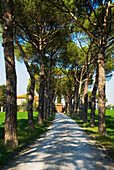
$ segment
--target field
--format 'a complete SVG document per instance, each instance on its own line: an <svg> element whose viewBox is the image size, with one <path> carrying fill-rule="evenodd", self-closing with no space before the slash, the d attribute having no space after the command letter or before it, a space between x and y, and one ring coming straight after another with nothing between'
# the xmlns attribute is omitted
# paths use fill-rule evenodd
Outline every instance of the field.
<svg viewBox="0 0 114 170"><path fill-rule="evenodd" d="M18 135L19 145L17 149L7 148L4 145L4 126L5 118L5 114L4 112L0 112L0 165L2 166L8 164L9 161L13 159L11 158L25 147L27 147L28 144L33 143L33 141L37 138L38 138L44 133L47 131L47 128L51 123L54 118L54 115L47 120L49 121L44 122L44 124L43 125L39 125L37 124L38 116L38 112L34 112L33 117L34 117L34 121L35 131L33 132L29 132L28 129L28 117L27 112L18 112L17 115L17 121Z"/></svg>
<svg viewBox="0 0 114 170"><path fill-rule="evenodd" d="M97 145L103 145L105 147L109 154L112 158L114 161L114 110L106 110L106 117L105 115L106 125L107 135L106 137L104 136L99 135L98 132L98 110L96 110L95 117L95 127L91 127L89 122L90 118L90 110L88 110L88 123L83 123L83 121L75 118L71 116L80 126L84 128L86 132L89 136L91 139L95 140Z"/></svg>

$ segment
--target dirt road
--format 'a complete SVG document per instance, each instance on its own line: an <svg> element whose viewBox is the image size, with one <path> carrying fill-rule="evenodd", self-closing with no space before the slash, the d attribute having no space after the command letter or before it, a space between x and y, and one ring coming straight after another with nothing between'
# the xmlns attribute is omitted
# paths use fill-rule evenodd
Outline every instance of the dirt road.
<svg viewBox="0 0 114 170"><path fill-rule="evenodd" d="M93 142L91 142L85 134L81 127L70 118L62 113L57 113L56 116L55 120L49 131L41 138L37 140L36 140L35 144L30 145L29 148L22 152L16 159L13 164L9 167L5 167L5 169L12 170L95 170L97 169L102 170L113 169L112 167L108 165L109 163L104 152L99 148L96 147Z"/></svg>

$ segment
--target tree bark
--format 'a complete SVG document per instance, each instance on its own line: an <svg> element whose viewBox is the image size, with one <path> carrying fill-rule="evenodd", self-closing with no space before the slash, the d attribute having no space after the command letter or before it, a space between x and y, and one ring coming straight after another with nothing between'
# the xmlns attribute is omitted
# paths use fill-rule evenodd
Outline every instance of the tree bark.
<svg viewBox="0 0 114 170"><path fill-rule="evenodd" d="M103 135L107 135L106 129L105 116L105 65L104 52L105 50L104 45L101 45L98 56L98 60L99 74L98 90L98 126L99 134Z"/></svg>
<svg viewBox="0 0 114 170"><path fill-rule="evenodd" d="M77 105L77 90L75 86L74 96L74 100L73 109L73 113L74 111L73 115L76 116L77 107L76 103Z"/></svg>
<svg viewBox="0 0 114 170"><path fill-rule="evenodd" d="M68 97L67 102L67 114L70 115L72 114L72 96L71 93Z"/></svg>
<svg viewBox="0 0 114 170"><path fill-rule="evenodd" d="M41 67L40 78L40 82L39 95L39 99L38 114L38 123L41 124L43 123L44 119L44 95L45 81L45 67L43 63L41 63Z"/></svg>
<svg viewBox="0 0 114 170"><path fill-rule="evenodd" d="M68 105L67 96L65 96L65 113L67 113L67 109Z"/></svg>
<svg viewBox="0 0 114 170"><path fill-rule="evenodd" d="M83 112L84 110L83 114L83 118L84 122L87 122L87 118L88 104L88 78L85 82L84 89L84 108Z"/></svg>
<svg viewBox="0 0 114 170"><path fill-rule="evenodd" d="M48 91L48 101L47 112L48 118L50 116L50 112L51 98L51 68L49 67L48 77L48 81L47 85L48 85L47 89Z"/></svg>
<svg viewBox="0 0 114 170"><path fill-rule="evenodd" d="M83 63L83 66L81 70L80 78L78 90L78 98L76 106L77 104L76 108L78 109L76 110L77 114L76 113L77 119L79 117L79 113L80 99L81 92L82 84L82 80L83 76L84 68L85 65Z"/></svg>
<svg viewBox="0 0 114 170"><path fill-rule="evenodd" d="M52 78L51 87L50 85L51 89L51 99L50 110L50 114L51 116L54 112L55 106L54 102L55 104L56 95L55 97L54 92L53 79L55 78Z"/></svg>
<svg viewBox="0 0 114 170"><path fill-rule="evenodd" d="M84 115L83 119L85 123L87 122L87 118L88 108L88 89L89 75L89 70L91 55L91 50L90 52L91 47L90 45L88 52L87 53L87 77L85 81L84 88Z"/></svg>
<svg viewBox="0 0 114 170"><path fill-rule="evenodd" d="M17 147L18 145L17 127L17 103L16 98L17 94L16 93L16 88L17 84L15 67L14 54L13 36L13 1L11 0L4 0L5 9L4 20L4 27L3 38L4 54L5 58L6 76L6 109L5 126L5 145L8 146Z"/></svg>
<svg viewBox="0 0 114 170"><path fill-rule="evenodd" d="M83 119L84 107L84 91L83 91L81 99L81 106L80 119L82 120Z"/></svg>
<svg viewBox="0 0 114 170"><path fill-rule="evenodd" d="M77 114L76 112L76 117L79 118L79 111L80 101L81 89L82 85L82 81L80 81L79 84L78 94L77 107L77 112L76 110Z"/></svg>
<svg viewBox="0 0 114 170"><path fill-rule="evenodd" d="M39 99L38 114L38 123L41 124L43 123L44 119L44 97L45 83L45 57L43 49L43 42L44 44L43 40L42 35L43 37L44 30L41 26L40 31L39 46L40 60L41 64L40 65L40 82L39 95Z"/></svg>
<svg viewBox="0 0 114 170"><path fill-rule="evenodd" d="M47 82L45 77L45 83L44 87L45 85L44 90L44 121L46 121L48 117L47 113L48 109L47 110L48 104L48 93L47 89L48 91L47 86Z"/></svg>
<svg viewBox="0 0 114 170"><path fill-rule="evenodd" d="M67 114L70 115L70 107L69 100L66 101L68 101L67 104Z"/></svg>
<svg viewBox="0 0 114 170"><path fill-rule="evenodd" d="M84 84L84 90L82 95L81 104L81 108L80 119L83 119L84 122L87 122L87 115L88 101L88 80L86 80Z"/></svg>
<svg viewBox="0 0 114 170"><path fill-rule="evenodd" d="M31 76L31 84L29 88L28 97L28 128L30 131L34 131L34 127L33 116L33 108L34 94L35 84L35 80L34 76Z"/></svg>
<svg viewBox="0 0 114 170"><path fill-rule="evenodd" d="M34 131L33 115L33 107L34 95L35 83L35 79L31 69L27 61L25 54L25 52L24 52L22 47L19 42L16 38L15 36L15 40L19 48L23 58L24 63L27 69L28 74L29 73L31 80L31 84L29 88L28 97L28 108L27 106L28 114L28 128L30 131Z"/></svg>
<svg viewBox="0 0 114 170"><path fill-rule="evenodd" d="M98 67L97 65L96 74L95 81L94 85L91 96L91 109L90 120L90 124L91 126L95 126L95 116L96 102L96 94L98 86Z"/></svg>

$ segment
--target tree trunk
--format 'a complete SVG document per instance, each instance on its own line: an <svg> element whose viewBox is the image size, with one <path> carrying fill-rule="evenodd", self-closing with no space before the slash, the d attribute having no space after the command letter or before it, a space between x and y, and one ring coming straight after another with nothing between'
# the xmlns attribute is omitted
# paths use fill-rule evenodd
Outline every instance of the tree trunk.
<svg viewBox="0 0 114 170"><path fill-rule="evenodd" d="M83 118L84 122L87 122L87 118L88 104L88 78L85 82L84 89L84 109Z"/></svg>
<svg viewBox="0 0 114 170"><path fill-rule="evenodd" d="M82 120L83 119L84 107L84 91L83 91L81 99L81 106L80 119Z"/></svg>
<svg viewBox="0 0 114 170"><path fill-rule="evenodd" d="M90 120L90 124L91 126L95 126L95 116L96 102L96 94L98 86L98 68L97 66L96 73L95 81L94 85L91 96L91 109Z"/></svg>
<svg viewBox="0 0 114 170"><path fill-rule="evenodd" d="M67 114L70 115L70 106L69 101L68 99L67 106Z"/></svg>
<svg viewBox="0 0 114 170"><path fill-rule="evenodd" d="M33 108L34 94L35 84L35 80L34 76L31 76L31 84L29 88L28 97L28 128L30 131L34 131L34 127L33 116Z"/></svg>
<svg viewBox="0 0 114 170"><path fill-rule="evenodd" d="M105 65L104 52L105 48L104 50L103 44L100 48L100 50L98 56L98 61L99 71L99 75L98 90L98 126L99 134L103 135L107 135L106 129L105 116Z"/></svg>
<svg viewBox="0 0 114 170"><path fill-rule="evenodd" d="M75 86L74 97L74 104L73 108L75 108L73 110L74 114L72 115L76 116L77 107L76 103L77 105L77 91Z"/></svg>
<svg viewBox="0 0 114 170"><path fill-rule="evenodd" d="M17 109L16 92L16 84L17 86L16 77L15 64L14 57L14 53L13 36L13 1L11 0L4 0L5 9L4 20L4 29L3 38L4 54L5 58L6 74L6 109L5 126L5 145L8 146L17 147L18 145L17 128Z"/></svg>
<svg viewBox="0 0 114 170"><path fill-rule="evenodd" d="M47 112L48 118L50 116L50 112L51 98L51 67L49 67L48 78L48 84L47 82L48 88L47 86L48 94L48 101Z"/></svg>
<svg viewBox="0 0 114 170"><path fill-rule="evenodd" d="M78 94L77 107L77 112L76 110L77 114L76 112L76 117L79 118L79 113L80 101L81 89L82 85L82 81L80 81L79 84Z"/></svg>
<svg viewBox="0 0 114 170"><path fill-rule="evenodd" d="M35 79L31 69L27 61L25 54L25 52L24 52L22 47L19 42L16 38L15 36L15 40L19 48L23 58L24 63L26 67L28 73L29 73L31 80L31 84L29 88L28 97L28 108L27 106L28 112L28 128L30 131L34 131L33 115L33 107L34 95L35 83Z"/></svg>
<svg viewBox="0 0 114 170"><path fill-rule="evenodd" d="M41 124L43 123L44 117L44 95L45 81L45 70L43 62L41 65L40 80L39 96L39 100L38 113L38 123Z"/></svg>
<svg viewBox="0 0 114 170"><path fill-rule="evenodd" d="M65 113L67 113L67 109L68 105L67 97L65 95Z"/></svg>
<svg viewBox="0 0 114 170"><path fill-rule="evenodd" d="M77 106L77 94L78 96L77 92L78 94L77 87L77 83L76 79L77 75L77 69L75 70L74 79L74 96L73 109L73 116L75 117L76 116Z"/></svg>
<svg viewBox="0 0 114 170"><path fill-rule="evenodd" d="M85 65L83 63L83 66L81 70L80 78L78 92L78 96L77 105L76 103L77 107L76 105L77 111L76 110L77 113L77 119L79 116L79 112L80 102L80 98L82 85L82 80L83 76L84 68ZM80 112L80 114L81 114L81 113ZM80 116L81 118L81 115Z"/></svg>
<svg viewBox="0 0 114 170"><path fill-rule="evenodd" d="M84 90L82 95L81 104L81 108L80 119L83 119L84 122L87 122L87 115L88 101L88 81L86 80L84 84Z"/></svg>
<svg viewBox="0 0 114 170"><path fill-rule="evenodd" d="M38 123L41 124L43 123L44 119L44 97L45 83L45 57L43 49L43 42L44 44L42 36L43 34L44 29L42 27L40 28L40 32L39 47L40 59L41 63L40 68L40 82L39 95L39 99L38 114Z"/></svg>
<svg viewBox="0 0 114 170"><path fill-rule="evenodd" d="M85 81L84 88L84 115L83 119L85 123L87 122L87 118L88 108L88 88L89 74L89 69L91 56L91 52L90 49L92 48L89 48L87 55L87 77Z"/></svg>
<svg viewBox="0 0 114 170"><path fill-rule="evenodd" d="M69 101L68 96L66 96L65 99L65 106L66 108L65 109L67 114L69 114L70 110L69 112L69 103L68 99Z"/></svg>
<svg viewBox="0 0 114 170"><path fill-rule="evenodd" d="M48 99L47 106L48 104L47 109L47 114L48 118L50 115L50 107L51 103L50 98L51 100L50 93L50 85L48 81Z"/></svg>
<svg viewBox="0 0 114 170"><path fill-rule="evenodd" d="M45 87L44 92L44 121L46 121L48 117L47 112L48 108L47 110L48 98L48 93L47 89L48 91L47 86L47 82L45 78L45 85L44 89Z"/></svg>
<svg viewBox="0 0 114 170"><path fill-rule="evenodd" d="M70 115L72 114L72 99L71 94L69 97L68 95L67 104L67 114Z"/></svg>
<svg viewBox="0 0 114 170"><path fill-rule="evenodd" d="M50 110L50 114L51 116L54 112L55 106L54 102L55 103L56 96L55 98L54 91L53 82L51 82L51 99Z"/></svg>

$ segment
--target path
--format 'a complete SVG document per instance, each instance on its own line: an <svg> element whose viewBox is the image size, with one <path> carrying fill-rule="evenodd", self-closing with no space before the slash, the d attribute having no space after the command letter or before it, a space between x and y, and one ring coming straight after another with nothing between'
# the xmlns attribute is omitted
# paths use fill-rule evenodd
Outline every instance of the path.
<svg viewBox="0 0 114 170"><path fill-rule="evenodd" d="M17 157L14 163L9 167L5 167L5 170L57 170L95 170L97 169L102 170L114 169L107 165L107 159L104 159L105 155L101 150L96 148L93 143L89 142L87 137L81 127L70 118L62 113L58 114L57 112L55 120L52 126L48 132L41 138L37 140L36 140L35 144L30 145L28 149L24 151L21 155Z"/></svg>

